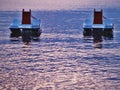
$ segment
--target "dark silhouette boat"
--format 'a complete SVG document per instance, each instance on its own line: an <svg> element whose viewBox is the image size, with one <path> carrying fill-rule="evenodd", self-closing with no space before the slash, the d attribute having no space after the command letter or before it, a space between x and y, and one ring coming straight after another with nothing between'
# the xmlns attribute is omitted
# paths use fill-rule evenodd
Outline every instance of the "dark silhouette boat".
<svg viewBox="0 0 120 90"><path fill-rule="evenodd" d="M36 18L32 16L31 11L32 10L26 11L25 12L23 8L22 13L22 20L16 20L18 19L13 20L13 21L9 28L11 31L11 37L15 38L13 37L19 38L17 37L22 36L23 41L27 42L31 40L32 39L38 39L42 31L41 28L41 21Z"/></svg>
<svg viewBox="0 0 120 90"><path fill-rule="evenodd" d="M86 36L91 36L92 35L96 37L96 38L101 35L108 37L113 37L113 25L111 21L103 16L103 10L102 9L97 11L97 10L94 9L94 15L92 19L86 19L83 25L83 30L84 28L83 35Z"/></svg>

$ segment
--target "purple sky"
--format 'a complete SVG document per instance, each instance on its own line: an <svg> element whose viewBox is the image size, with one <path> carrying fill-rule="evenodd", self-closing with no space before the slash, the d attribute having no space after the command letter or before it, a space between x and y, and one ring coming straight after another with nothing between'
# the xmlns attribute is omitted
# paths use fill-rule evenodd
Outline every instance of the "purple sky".
<svg viewBox="0 0 120 90"><path fill-rule="evenodd" d="M120 6L120 0L0 0L0 10L20 10L24 8L27 9L43 10L55 10L68 9L72 9L83 8L87 8L91 7L96 8L101 8L102 6L109 7L116 7Z"/></svg>

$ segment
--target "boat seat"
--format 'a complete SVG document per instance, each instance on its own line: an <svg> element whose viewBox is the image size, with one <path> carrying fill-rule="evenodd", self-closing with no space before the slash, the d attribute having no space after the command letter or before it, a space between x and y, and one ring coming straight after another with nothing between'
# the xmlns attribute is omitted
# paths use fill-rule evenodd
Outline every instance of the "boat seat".
<svg viewBox="0 0 120 90"><path fill-rule="evenodd" d="M27 11L24 11L24 8L22 11L22 24L31 24L31 10Z"/></svg>
<svg viewBox="0 0 120 90"><path fill-rule="evenodd" d="M102 16L104 16L102 14L102 12L103 14L102 9L100 11L96 11L94 8L94 19L93 24L103 24L103 20Z"/></svg>

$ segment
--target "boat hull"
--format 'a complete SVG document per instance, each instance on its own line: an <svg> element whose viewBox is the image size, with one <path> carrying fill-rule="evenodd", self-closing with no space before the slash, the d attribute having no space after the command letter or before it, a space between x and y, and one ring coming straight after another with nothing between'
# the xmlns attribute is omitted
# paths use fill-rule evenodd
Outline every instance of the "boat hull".
<svg viewBox="0 0 120 90"><path fill-rule="evenodd" d="M11 31L11 33L10 37L17 37L21 36L21 30L18 28L14 28L16 29L10 29Z"/></svg>
<svg viewBox="0 0 120 90"><path fill-rule="evenodd" d="M34 39L39 39L40 35L41 35L42 31L41 29L22 29L22 37L23 41L31 41L31 39L36 40Z"/></svg>

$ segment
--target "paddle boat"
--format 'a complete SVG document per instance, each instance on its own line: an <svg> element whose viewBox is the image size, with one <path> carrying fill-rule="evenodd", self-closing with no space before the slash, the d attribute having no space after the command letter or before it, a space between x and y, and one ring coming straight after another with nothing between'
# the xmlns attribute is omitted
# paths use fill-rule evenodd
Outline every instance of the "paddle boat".
<svg viewBox="0 0 120 90"><path fill-rule="evenodd" d="M22 13L22 20L16 20L18 19L13 20L13 21L10 26L9 28L11 31L11 38L15 38L13 37L17 38L21 36L22 36L23 41L26 41L24 42L29 41L32 39L38 39L42 31L41 28L41 21L33 16L32 17L31 10L27 11L26 12L23 8Z"/></svg>
<svg viewBox="0 0 120 90"><path fill-rule="evenodd" d="M113 25L111 21L105 17L103 15L103 10L102 9L100 10L95 10L94 8L94 13L93 18L89 19L86 19L84 23L83 24L83 30L84 28L83 35L86 36L92 36L92 35L96 37L97 39L97 37L103 35L101 36L112 37L113 35Z"/></svg>

